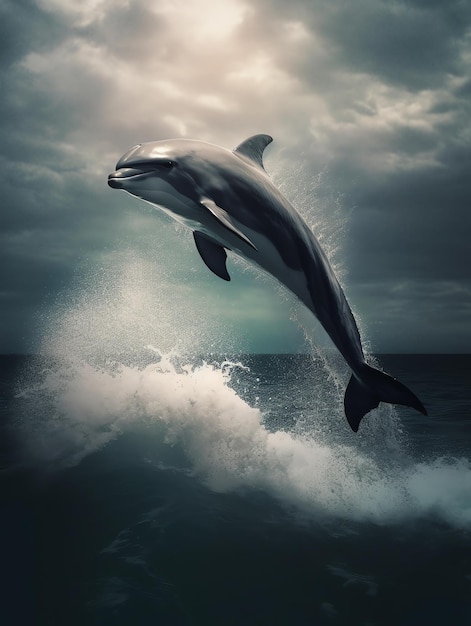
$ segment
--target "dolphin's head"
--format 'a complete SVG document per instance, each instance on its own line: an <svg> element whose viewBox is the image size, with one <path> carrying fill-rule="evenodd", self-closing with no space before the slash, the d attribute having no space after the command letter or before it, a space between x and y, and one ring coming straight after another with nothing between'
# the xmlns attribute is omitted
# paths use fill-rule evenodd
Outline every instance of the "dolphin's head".
<svg viewBox="0 0 471 626"><path fill-rule="evenodd" d="M188 152L198 148L192 141L173 139L175 140L162 141L139 144L133 147L120 158L116 166L116 170L109 175L108 183L111 188L123 190L154 205L167 212L180 221L192 219L199 204L200 195L187 162Z"/></svg>
<svg viewBox="0 0 471 626"><path fill-rule="evenodd" d="M139 143L124 154L119 160L116 166L116 170L108 175L108 183L110 187L117 189L123 189L135 195L140 195L139 190L143 190L149 187L150 179L165 179L170 177L173 169L179 165L175 153L175 149L172 149L171 142L163 142Z"/></svg>
<svg viewBox="0 0 471 626"><path fill-rule="evenodd" d="M126 152L119 160L115 171L108 175L108 185L115 189L123 190L171 214L176 219L194 227L194 221L201 217L201 201L209 198L218 201L215 197L222 189L227 192L227 177L224 173L230 160L233 170L235 164L243 165L242 161L233 155L231 151L199 141L184 139L172 139L161 141L138 144Z"/></svg>

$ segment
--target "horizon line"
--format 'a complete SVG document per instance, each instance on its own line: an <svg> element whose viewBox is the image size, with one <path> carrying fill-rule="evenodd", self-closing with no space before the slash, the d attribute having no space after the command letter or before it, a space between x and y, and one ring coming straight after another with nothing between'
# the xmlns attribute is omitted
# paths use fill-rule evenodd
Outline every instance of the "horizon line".
<svg viewBox="0 0 471 626"><path fill-rule="evenodd" d="M198 356L202 355L219 356L227 355L262 356L314 356L315 352L258 352L228 351L202 352L198 353ZM365 356L471 356L471 352L445 352L441 351L437 352L383 352L372 352ZM33 352L0 352L0 357L25 357L48 356L60 356L51 353ZM110 357L128 354L132 353L120 352L116 354L102 355L100 356L110 356ZM190 354L182 350L182 355ZM84 355L85 359L88 356Z"/></svg>

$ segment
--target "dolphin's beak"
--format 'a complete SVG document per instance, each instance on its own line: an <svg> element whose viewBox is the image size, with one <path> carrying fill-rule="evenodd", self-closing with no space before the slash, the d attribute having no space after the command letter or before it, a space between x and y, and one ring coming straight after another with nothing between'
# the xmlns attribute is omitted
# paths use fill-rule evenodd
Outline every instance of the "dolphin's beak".
<svg viewBox="0 0 471 626"><path fill-rule="evenodd" d="M122 183L119 177L116 176L117 172L114 172L108 175L108 185L113 188L117 188L118 189L122 187Z"/></svg>
<svg viewBox="0 0 471 626"><path fill-rule="evenodd" d="M116 171L109 174L108 179L108 185L113 188L120 189L124 188L124 180L131 178L147 173L139 169L131 168L121 168Z"/></svg>

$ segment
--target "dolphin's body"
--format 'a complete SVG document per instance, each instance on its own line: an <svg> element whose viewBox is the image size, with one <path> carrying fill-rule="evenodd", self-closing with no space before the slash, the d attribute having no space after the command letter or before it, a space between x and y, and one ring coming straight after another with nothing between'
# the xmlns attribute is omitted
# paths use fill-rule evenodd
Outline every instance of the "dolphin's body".
<svg viewBox="0 0 471 626"><path fill-rule="evenodd" d="M242 143L233 151L199 141L180 139L139 144L123 155L108 180L110 187L124 190L158 207L178 221L191 228L199 254L209 269L224 280L230 280L226 265L226 248L256 264L275 277L298 297L316 316L352 370L352 375L345 394L344 402L346 417L352 429L356 432L363 416L381 401L410 406L426 415L425 407L408 388L386 374L367 365L363 352L358 328L342 289L319 243L304 220L272 183L264 169L262 159L264 149L273 139L267 135L255 135Z"/></svg>

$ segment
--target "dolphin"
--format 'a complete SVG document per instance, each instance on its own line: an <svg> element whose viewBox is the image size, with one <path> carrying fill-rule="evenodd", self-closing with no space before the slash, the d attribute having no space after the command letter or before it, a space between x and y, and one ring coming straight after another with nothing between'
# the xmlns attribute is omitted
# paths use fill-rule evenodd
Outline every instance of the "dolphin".
<svg viewBox="0 0 471 626"><path fill-rule="evenodd" d="M368 365L365 358L357 325L343 291L321 246L303 218L272 183L263 166L263 152L272 139L269 135L259 134L248 138L232 151L198 140L176 139L138 144L124 154L108 178L109 187L123 190L157 207L192 230L197 250L206 266L222 280L231 280L226 265L227 249L257 265L284 285L308 307L324 328L352 371L344 398L345 415L351 428L357 433L362 417L381 402L410 406L426 416L426 410L418 398L404 385L385 373Z"/></svg>

